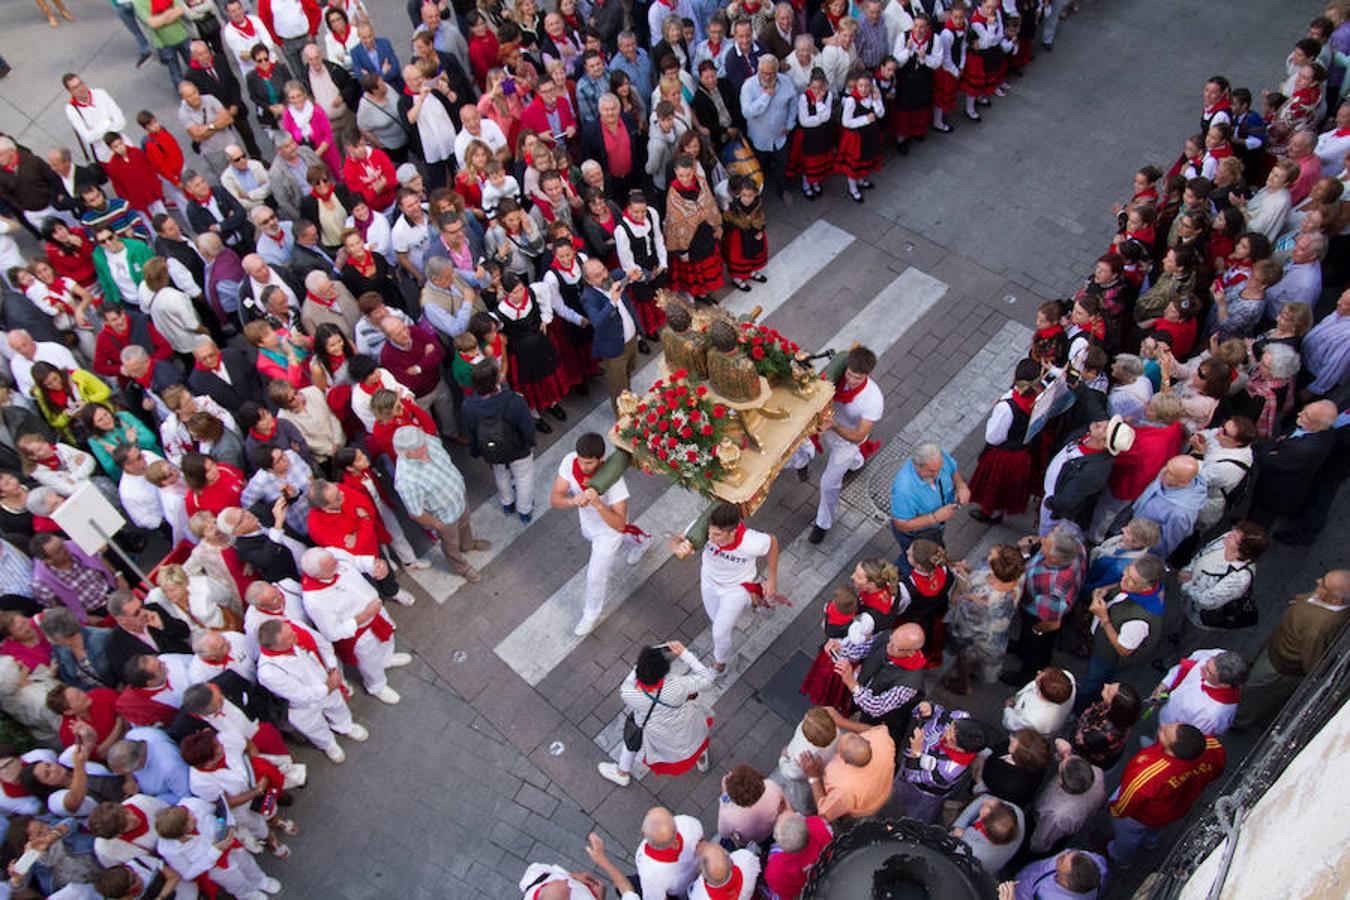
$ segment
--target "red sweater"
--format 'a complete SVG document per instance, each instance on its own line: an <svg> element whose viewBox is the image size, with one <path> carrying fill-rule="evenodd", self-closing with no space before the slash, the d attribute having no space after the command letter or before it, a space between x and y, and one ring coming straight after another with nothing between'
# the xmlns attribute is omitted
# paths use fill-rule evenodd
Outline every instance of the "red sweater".
<svg viewBox="0 0 1350 900"><path fill-rule="evenodd" d="M394 433L402 426L411 425L419 427L430 436L437 436L436 424L430 414L406 399L403 403L403 413L394 419L384 422L376 421L367 442L367 448L373 461L383 454L388 454L391 459L395 459L396 455L393 450L392 439Z"/></svg>
<svg viewBox="0 0 1350 900"><path fill-rule="evenodd" d="M473 76L478 88L482 90L486 90L486 76L489 70L499 64L499 57L500 45L495 35L489 30L481 37L470 36L468 40L470 62Z"/></svg>
<svg viewBox="0 0 1350 900"><path fill-rule="evenodd" d="M358 556L373 556L378 554L380 537L377 525L381 525L378 512L369 496L363 491L341 484L336 484L342 496L342 507L337 513L330 512L311 506L308 516L309 537L317 546L339 548Z"/></svg>
<svg viewBox="0 0 1350 900"><path fill-rule="evenodd" d="M101 376L118 379L119 383L126 381L121 374L121 361L120 356L122 349L134 343L140 344L134 339L134 331L130 326L125 333L118 334L106 325L97 333L95 356L93 362L94 371ZM146 325L153 346L146 349L151 351L152 358L156 360L167 360L174 356L174 351L152 323L147 320Z"/></svg>
<svg viewBox="0 0 1350 900"><path fill-rule="evenodd" d="M219 477L216 482L199 491L188 490L186 498L186 509L189 517L202 509L218 514L227 508L239 506L241 496L247 480L239 469L226 463L217 463L219 470Z"/></svg>
<svg viewBox="0 0 1350 900"><path fill-rule="evenodd" d="M1130 449L1117 456L1112 467L1108 482L1110 493L1118 499L1133 500L1139 496L1158 474L1170 459L1180 453L1185 439L1185 428L1179 421L1166 426L1142 425L1136 427L1134 442Z"/></svg>
<svg viewBox="0 0 1350 900"><path fill-rule="evenodd" d="M171 133L162 126L158 132L148 135L142 146L146 157L157 172L175 186L181 186L181 176L185 162L181 148Z"/></svg>
<svg viewBox="0 0 1350 900"><path fill-rule="evenodd" d="M107 739L115 727L118 715L116 708L119 692L108 688L96 688L87 692L92 705L85 719L79 719L69 714L62 716L59 732L59 736L63 747L72 746L75 742L74 726L77 721L93 726L97 737L96 743L100 744ZM95 757L96 761L103 761L100 753Z"/></svg>
<svg viewBox="0 0 1350 900"><path fill-rule="evenodd" d="M1142 749L1125 766L1119 790L1110 805L1111 814L1120 818L1130 818L1150 828L1161 828L1185 816L1209 783L1220 776L1225 769L1226 753L1217 738L1208 737L1204 752L1195 760L1183 760L1167 755L1158 743Z"/></svg>
<svg viewBox="0 0 1350 900"><path fill-rule="evenodd" d="M112 183L114 189L132 208L143 212L148 211L151 204L162 201L163 193L158 172L145 153L134 147L127 146L125 157L113 154L108 161L102 164Z"/></svg>
<svg viewBox="0 0 1350 900"><path fill-rule="evenodd" d="M399 187L394 166L385 152L377 148L368 148L366 160L359 160L349 157L345 160L342 174L348 189L364 198L374 213L388 208L394 201ZM377 192L370 186L378 176L384 176L384 187L382 191Z"/></svg>
<svg viewBox="0 0 1350 900"><path fill-rule="evenodd" d="M549 125L548 114L544 107L542 99L537 96L534 101L522 111L520 118L521 127L542 135L551 135L552 131ZM560 130L565 131L568 127L575 126L575 122L570 101L564 97L557 97L555 108L558 113L560 122Z"/></svg>

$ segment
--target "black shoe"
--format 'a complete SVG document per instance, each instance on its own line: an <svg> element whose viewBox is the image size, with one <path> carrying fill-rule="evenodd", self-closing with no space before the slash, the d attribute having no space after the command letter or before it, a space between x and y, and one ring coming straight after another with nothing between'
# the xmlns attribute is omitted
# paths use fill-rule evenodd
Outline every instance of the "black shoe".
<svg viewBox="0 0 1350 900"><path fill-rule="evenodd" d="M535 430L539 433L547 434L552 433L553 429L543 418L536 418L534 421Z"/></svg>
<svg viewBox="0 0 1350 900"><path fill-rule="evenodd" d="M638 349L641 354L650 354L650 346L644 338L638 338Z"/></svg>
<svg viewBox="0 0 1350 900"><path fill-rule="evenodd" d="M941 133L949 133L953 131L953 127L944 121L941 125L935 124L931 126L932 129Z"/></svg>
<svg viewBox="0 0 1350 900"><path fill-rule="evenodd" d="M897 141L896 148L899 155L906 156L909 154L909 145L907 141L900 140L902 141Z"/></svg>
<svg viewBox="0 0 1350 900"><path fill-rule="evenodd" d="M768 278L759 272L755 272L748 276L750 280L760 283L766 283Z"/></svg>
<svg viewBox="0 0 1350 900"><path fill-rule="evenodd" d="M871 189L875 188L875 184L869 180L865 179L860 179L858 183L861 188L866 189Z"/></svg>
<svg viewBox="0 0 1350 900"><path fill-rule="evenodd" d="M559 404L555 403L548 408L547 412L556 418L560 422L568 420L567 413Z"/></svg>
<svg viewBox="0 0 1350 900"><path fill-rule="evenodd" d="M810 533L808 537L808 542L812 544L820 544L823 540L827 533L827 530L822 528L817 525L813 525Z"/></svg>
<svg viewBox="0 0 1350 900"><path fill-rule="evenodd" d="M1004 517L1001 514L997 515L986 515L978 508L972 508L969 512L970 517L980 522L990 525L1000 523Z"/></svg>
<svg viewBox="0 0 1350 900"><path fill-rule="evenodd" d="M1047 52L1053 52L1054 48L1051 43L1041 42L1042 48Z"/></svg>
<svg viewBox="0 0 1350 900"><path fill-rule="evenodd" d="M809 463L797 469L796 470L798 480L804 483L809 480Z"/></svg>
<svg viewBox="0 0 1350 900"><path fill-rule="evenodd" d="M865 202L864 198L861 192L856 192L850 191L849 195L854 202L861 204Z"/></svg>
<svg viewBox="0 0 1350 900"><path fill-rule="evenodd" d="M752 289L749 283L742 279L733 279L732 284L735 289L745 292L751 291Z"/></svg>
<svg viewBox="0 0 1350 900"><path fill-rule="evenodd" d="M973 122L979 123L978 122L982 121L982 118L978 112L973 113L973 114L967 111L965 114L966 118Z"/></svg>
<svg viewBox="0 0 1350 900"><path fill-rule="evenodd" d="M588 386L584 380L572 389L579 397L590 397L590 391Z"/></svg>
<svg viewBox="0 0 1350 900"><path fill-rule="evenodd" d="M142 67L145 63L151 59L154 54L151 52L147 52L140 55L136 63L136 67L138 68Z"/></svg>
<svg viewBox="0 0 1350 900"><path fill-rule="evenodd" d="M976 99L976 106L984 106L986 107L991 106L992 101L988 96L983 96Z"/></svg>

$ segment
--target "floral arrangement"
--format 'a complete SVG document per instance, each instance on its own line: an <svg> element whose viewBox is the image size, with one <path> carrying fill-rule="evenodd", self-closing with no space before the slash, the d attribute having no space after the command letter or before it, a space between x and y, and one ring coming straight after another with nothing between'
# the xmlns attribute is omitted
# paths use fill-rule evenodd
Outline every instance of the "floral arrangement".
<svg viewBox="0 0 1350 900"><path fill-rule="evenodd" d="M635 456L645 471L666 476L687 488L705 494L711 494L712 485L724 475L724 468L716 453L727 413L725 406L711 402L705 385L691 385L688 381L688 370L680 369L671 373L668 379L658 380L637 406L632 416L621 422L620 436L632 442Z"/></svg>
<svg viewBox="0 0 1350 900"><path fill-rule="evenodd" d="M739 344L741 352L753 362L758 373L772 382L781 381L792 376L792 362L800 347L776 330L767 326L742 321L740 328Z"/></svg>

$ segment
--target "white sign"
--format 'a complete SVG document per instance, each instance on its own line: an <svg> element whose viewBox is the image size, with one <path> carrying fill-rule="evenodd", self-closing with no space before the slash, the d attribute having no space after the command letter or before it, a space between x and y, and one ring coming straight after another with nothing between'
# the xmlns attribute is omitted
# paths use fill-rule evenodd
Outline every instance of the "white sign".
<svg viewBox="0 0 1350 900"><path fill-rule="evenodd" d="M104 550L110 538L126 525L126 520L92 482L86 482L61 504L51 517L62 530L87 554L96 555Z"/></svg>

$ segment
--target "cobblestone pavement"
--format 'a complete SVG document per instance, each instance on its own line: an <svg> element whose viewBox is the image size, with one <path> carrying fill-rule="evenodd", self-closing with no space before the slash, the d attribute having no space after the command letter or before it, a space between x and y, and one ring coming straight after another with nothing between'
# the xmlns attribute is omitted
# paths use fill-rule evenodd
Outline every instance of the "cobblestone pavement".
<svg viewBox="0 0 1350 900"><path fill-rule="evenodd" d="M833 182L820 202L769 206L771 248L805 237L771 262L771 283L731 302L766 307L765 320L810 348L852 337L886 348L876 373L888 406L877 433L888 449L846 487L840 522L819 548L801 540L814 515L817 484L778 483L753 524L780 536L793 608L743 622L743 651L716 694L712 771L673 779L647 778L622 791L597 777L595 765L612 747L620 683L641 643L678 638L701 650L708 643L694 565L652 555L633 572L617 572L608 617L592 635L575 643L567 626L529 632L530 644L510 637L550 604L564 610L585 551L572 515L543 515L524 530L499 514L482 464L458 457L472 483L476 527L496 541L480 585L466 586L443 570L420 574L416 608L397 611L400 642L418 661L393 680L404 701L392 709L359 695L353 706L373 734L339 769L306 748L312 782L293 810L303 829L290 860L265 866L285 881L289 896L320 898L506 898L529 860L581 866L584 834L597 827L618 855L630 854L643 811L656 802L699 816L712 831L721 774L743 760L769 772L804 705L794 689L817 646L818 593L843 579L857 558L896 552L870 501L909 446L925 437L944 441L969 473L978 454L983 416L1025 343L1036 304L1074 288L1109 240L1110 204L1122 197L1137 166L1169 159L1196 124L1201 83L1216 70L1256 91L1276 83L1285 50L1321 6L1313 2L1227 4L1218 29L1211 14L1161 0L1097 1L1063 25L1054 54L1043 53L977 126L956 115L953 135L933 135L904 158L891 160L861 207ZM35 149L70 140L58 76L69 69L113 93L131 119L142 106L176 122L167 76L154 60L135 70L132 41L104 3L76 7L79 23L52 32L28 4L6 7L3 52L16 71L0 84L0 127ZM1290 584L1302 590L1343 551L1325 540L1308 551L1277 547L1258 580L1274 609ZM538 475L541 490L580 429L609 424L598 383L590 399L571 399L568 424L545 438ZM630 510L662 518L667 533L683 525L664 483L632 474ZM991 530L963 518L948 533L956 556L1013 536L1022 521ZM400 4L370 5L381 33L402 51L409 28ZM1004 691L986 689L965 705L994 720ZM1344 509L1325 533L1336 534ZM1261 637L1240 636L1244 649Z"/></svg>

